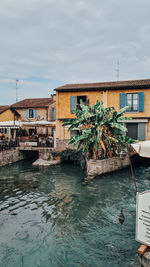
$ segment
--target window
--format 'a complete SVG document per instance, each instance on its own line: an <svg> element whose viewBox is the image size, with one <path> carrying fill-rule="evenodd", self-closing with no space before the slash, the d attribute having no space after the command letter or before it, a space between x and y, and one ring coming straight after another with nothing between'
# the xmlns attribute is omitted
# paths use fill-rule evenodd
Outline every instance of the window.
<svg viewBox="0 0 150 267"><path fill-rule="evenodd" d="M33 109L29 109L29 118L33 118L34 116Z"/></svg>
<svg viewBox="0 0 150 267"><path fill-rule="evenodd" d="M129 109L128 107L127 112L143 112L144 110L144 92L141 92L137 93L120 93L120 109L126 107L124 106L129 106Z"/></svg>
<svg viewBox="0 0 150 267"><path fill-rule="evenodd" d="M126 125L127 131L128 129L127 136L129 137L136 140L138 139L138 123L127 123Z"/></svg>
<svg viewBox="0 0 150 267"><path fill-rule="evenodd" d="M144 141L145 139L145 124L144 122L134 123L130 122L132 123L126 123L126 127L128 131L126 134L127 134L127 136L135 140Z"/></svg>
<svg viewBox="0 0 150 267"><path fill-rule="evenodd" d="M70 99L70 111L72 114L72 110L75 109L80 109L80 107L81 109L80 104L81 99L85 105L87 102L87 96L83 95L84 96L71 96Z"/></svg>
<svg viewBox="0 0 150 267"><path fill-rule="evenodd" d="M79 130L71 130L70 133L70 137L71 137L75 136L79 134Z"/></svg>
<svg viewBox="0 0 150 267"><path fill-rule="evenodd" d="M36 118L36 109L26 109L26 117L27 119L32 118Z"/></svg>
<svg viewBox="0 0 150 267"><path fill-rule="evenodd" d="M137 112L138 110L139 98L139 94L137 93L130 93L126 94L126 106L128 106L130 107L126 110L129 112Z"/></svg>

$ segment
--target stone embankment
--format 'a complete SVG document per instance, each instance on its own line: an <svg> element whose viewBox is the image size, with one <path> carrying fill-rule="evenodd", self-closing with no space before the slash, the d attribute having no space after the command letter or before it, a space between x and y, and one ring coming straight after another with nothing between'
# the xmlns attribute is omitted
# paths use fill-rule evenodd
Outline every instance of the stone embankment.
<svg viewBox="0 0 150 267"><path fill-rule="evenodd" d="M95 160L91 159L86 161L86 171L87 177L88 179L92 179L97 176L99 176L103 174L111 172L122 169L128 166L129 166L129 159L127 155L124 160L120 159L120 157L116 157L100 160Z"/></svg>
<svg viewBox="0 0 150 267"><path fill-rule="evenodd" d="M13 149L1 151L0 154L0 166L3 166L9 164L25 159L25 155L24 154L20 152L18 148L11 148Z"/></svg>
<svg viewBox="0 0 150 267"><path fill-rule="evenodd" d="M39 148L37 152L38 155L37 155L39 159L35 162L34 161L33 166L50 166L58 164L65 161L70 161L77 165L79 165L86 173L86 179L92 179L103 174L119 170L124 168L128 166L129 164L129 159L127 155L123 160L118 157L111 158L99 160L94 160L92 159L86 160L82 153L75 150L71 149L56 150L47 148ZM0 152L0 166L2 166L25 159L29 156L27 153L28 151L30 154L30 158L37 148L31 148L33 149L29 151L21 150L20 152L20 148L15 148L8 150Z"/></svg>

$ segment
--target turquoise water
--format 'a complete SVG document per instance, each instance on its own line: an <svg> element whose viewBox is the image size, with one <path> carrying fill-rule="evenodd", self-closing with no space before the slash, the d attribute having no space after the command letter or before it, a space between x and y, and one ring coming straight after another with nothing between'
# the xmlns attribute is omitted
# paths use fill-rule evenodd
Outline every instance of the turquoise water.
<svg viewBox="0 0 150 267"><path fill-rule="evenodd" d="M31 162L22 162L0 168L0 267L65 267L84 267L103 266L101 267L139 266L137 256L137 249L140 244L135 241L135 219L125 213L125 222L122 226L118 222L118 216L122 205L135 214L135 193L133 184L131 179L130 170L126 169L119 172L103 176L87 186L83 182L84 175L78 167L68 164L64 164L59 166L42 168L32 167ZM140 190L144 190L150 188L149 173L147 167L138 167L135 172L137 180L137 185Z"/></svg>

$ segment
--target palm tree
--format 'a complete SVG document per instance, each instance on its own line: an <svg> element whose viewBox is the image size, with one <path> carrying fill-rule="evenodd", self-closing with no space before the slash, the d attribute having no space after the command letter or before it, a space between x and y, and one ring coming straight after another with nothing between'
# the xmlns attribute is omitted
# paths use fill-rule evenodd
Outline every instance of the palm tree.
<svg viewBox="0 0 150 267"><path fill-rule="evenodd" d="M127 151L127 145L132 143L135 141L122 133L128 131L121 122L122 119L128 119L122 116L128 107L123 108L117 111L113 107L103 108L103 101L98 101L92 106L84 105L82 101L81 101L79 109L73 110L73 112L76 116L76 118L66 120L63 122L63 126L69 126L69 130L74 130L72 129L79 128L79 134L70 138L69 144L73 144L73 145L77 150L81 149L83 153L88 157L97 159L99 158L103 158L115 156L122 150Z"/></svg>

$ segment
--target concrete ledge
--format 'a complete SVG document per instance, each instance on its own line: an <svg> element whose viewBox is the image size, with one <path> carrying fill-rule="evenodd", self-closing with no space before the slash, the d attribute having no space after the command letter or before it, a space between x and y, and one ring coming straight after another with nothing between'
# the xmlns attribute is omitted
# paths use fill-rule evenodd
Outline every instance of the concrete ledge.
<svg viewBox="0 0 150 267"><path fill-rule="evenodd" d="M36 161L32 163L32 166L51 166L56 165L61 163L61 160L47 160L40 159L36 160Z"/></svg>

